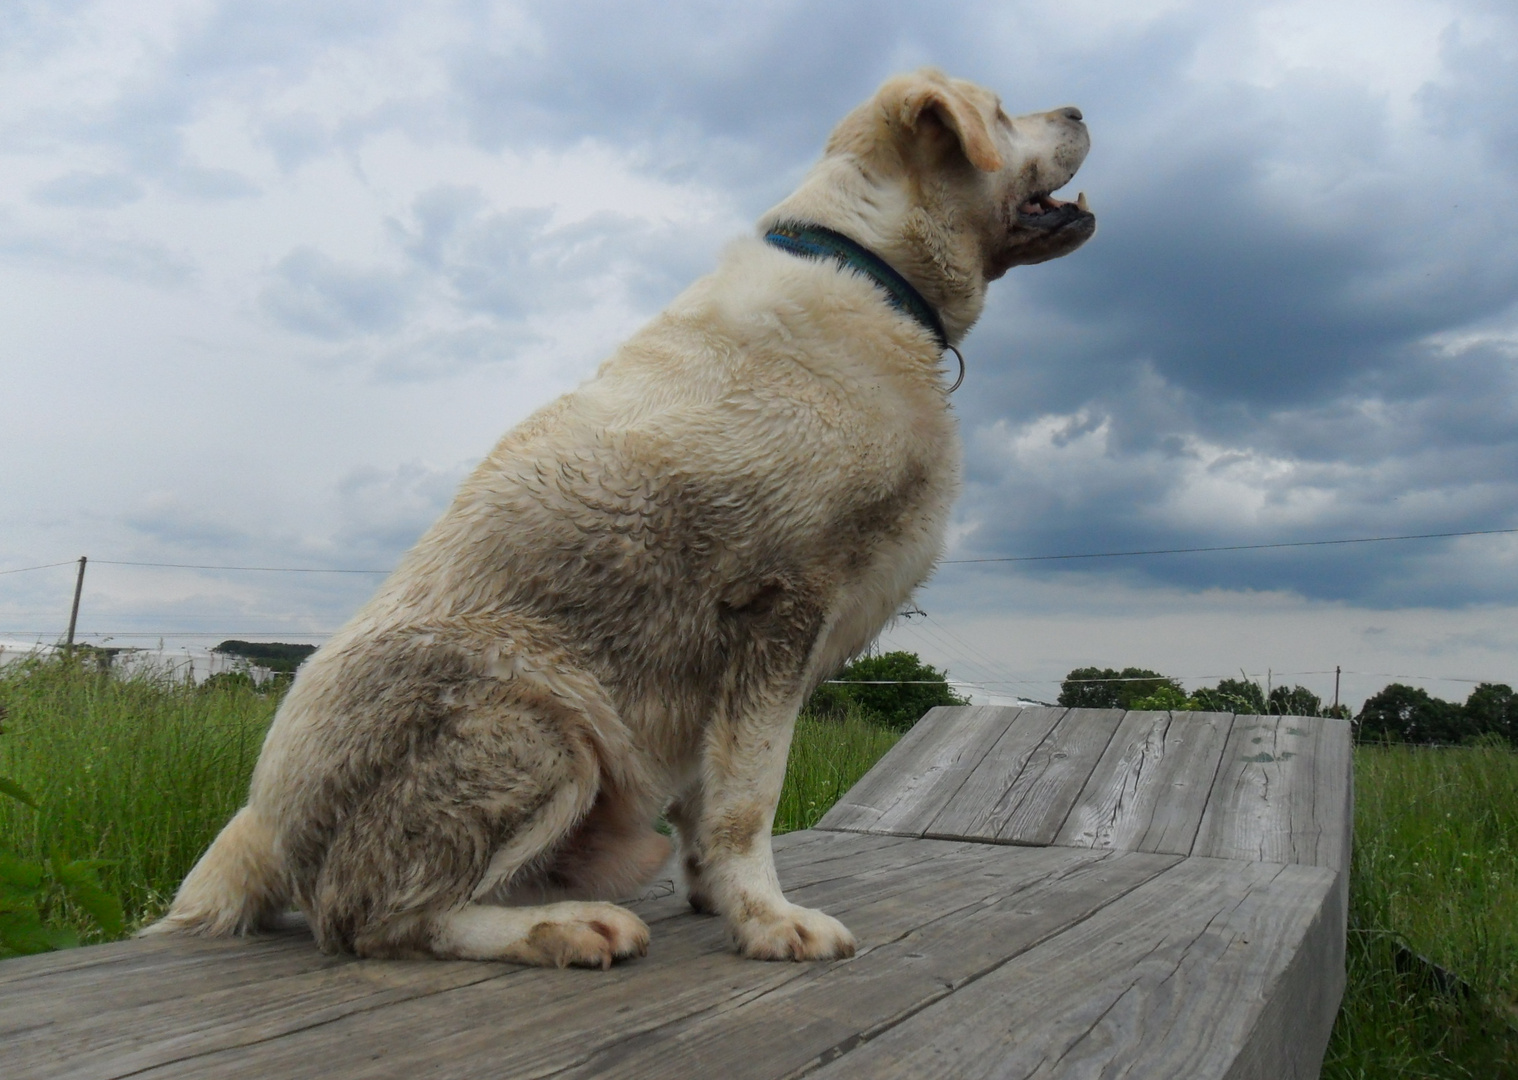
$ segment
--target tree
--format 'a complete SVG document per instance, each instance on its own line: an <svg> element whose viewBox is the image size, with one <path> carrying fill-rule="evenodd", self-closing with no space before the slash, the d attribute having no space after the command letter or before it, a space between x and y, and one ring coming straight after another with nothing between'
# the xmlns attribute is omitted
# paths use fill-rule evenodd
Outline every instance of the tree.
<svg viewBox="0 0 1518 1080"><path fill-rule="evenodd" d="M1413 743L1457 743L1471 733L1464 710L1453 703L1432 697L1422 689L1394 682L1366 700L1356 719L1356 734L1359 742L1385 740Z"/></svg>
<svg viewBox="0 0 1518 1080"><path fill-rule="evenodd" d="M1166 689L1178 692L1183 699L1186 693L1179 681L1150 670L1131 667L1120 670L1089 667L1074 669L1063 680L1057 703L1062 706L1084 708L1135 708L1134 702L1153 697Z"/></svg>
<svg viewBox="0 0 1518 1080"><path fill-rule="evenodd" d="M1321 699L1306 688L1299 686L1293 686L1288 690L1284 685L1272 688L1268 703L1269 713L1273 715L1314 717L1321 715Z"/></svg>
<svg viewBox="0 0 1518 1080"><path fill-rule="evenodd" d="M1250 715L1264 715L1268 712L1266 697L1259 683L1246 679L1224 679L1214 688L1201 688L1193 694L1193 698L1204 711L1215 712L1227 712Z"/></svg>
<svg viewBox="0 0 1518 1080"><path fill-rule="evenodd" d="M816 690L807 704L808 710L820 717L841 717L851 704L863 710L884 726L903 731L909 729L930 709L936 706L966 705L968 701L955 694L947 683L946 674L924 663L914 652L898 651L860 658L835 675L836 682L825 683Z"/></svg>
<svg viewBox="0 0 1518 1080"><path fill-rule="evenodd" d="M1518 747L1518 697L1509 686L1502 684L1481 683L1472 691L1462 709L1470 735L1497 734L1508 740L1513 746Z"/></svg>
<svg viewBox="0 0 1518 1080"><path fill-rule="evenodd" d="M1153 694L1129 702L1127 707L1132 710L1155 711L1197 711L1201 706L1183 691L1167 684Z"/></svg>
<svg viewBox="0 0 1518 1080"><path fill-rule="evenodd" d="M300 664L317 649L315 645L274 642L250 642L232 639L224 641L214 647L213 651L242 657L277 673L293 674Z"/></svg>

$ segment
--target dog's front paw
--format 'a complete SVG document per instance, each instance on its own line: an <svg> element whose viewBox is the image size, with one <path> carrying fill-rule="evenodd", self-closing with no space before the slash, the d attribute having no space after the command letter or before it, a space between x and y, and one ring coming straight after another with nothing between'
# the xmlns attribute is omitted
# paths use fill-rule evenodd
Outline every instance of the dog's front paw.
<svg viewBox="0 0 1518 1080"><path fill-rule="evenodd" d="M740 953L747 958L769 960L826 960L853 956L856 949L855 937L841 922L820 911L785 903L779 907L758 912L748 912L748 918L734 919L732 930Z"/></svg>

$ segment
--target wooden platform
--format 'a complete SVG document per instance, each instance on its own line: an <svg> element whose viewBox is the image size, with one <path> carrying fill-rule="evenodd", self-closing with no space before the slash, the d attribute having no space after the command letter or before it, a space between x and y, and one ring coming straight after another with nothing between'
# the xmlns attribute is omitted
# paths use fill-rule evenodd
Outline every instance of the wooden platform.
<svg viewBox="0 0 1518 1080"><path fill-rule="evenodd" d="M505 964L353 961L322 956L303 933L232 942L135 941L0 963L0 1077L54 1077L568 1077L749 1078L1008 1077L1279 1078L1316 1076L1342 990L1351 791L1348 723L1318 719L1044 709L935 709L812 830L776 838L777 863L789 897L840 916L860 939L859 955L843 962L805 964L745 962L732 953L720 920L692 915L672 881L660 881L634 906L654 930L650 956L603 971L526 969Z"/></svg>

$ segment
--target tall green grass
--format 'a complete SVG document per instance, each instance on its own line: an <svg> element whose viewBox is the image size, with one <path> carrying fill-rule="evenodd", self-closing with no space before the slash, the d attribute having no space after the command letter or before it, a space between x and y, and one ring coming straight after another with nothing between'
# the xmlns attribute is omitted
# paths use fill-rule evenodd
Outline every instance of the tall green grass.
<svg viewBox="0 0 1518 1080"><path fill-rule="evenodd" d="M0 771L29 791L39 804L35 810L11 800L0 800L0 849L31 859L47 859L55 850L71 857L113 860L99 872L102 884L121 899L129 930L158 914L196 858L246 797L248 779L278 700L245 685L223 684L206 689L150 675L116 679L87 660L17 664L0 671ZM55 925L73 926L89 941L97 932L92 923L55 896L45 916Z"/></svg>
<svg viewBox="0 0 1518 1080"><path fill-rule="evenodd" d="M820 719L804 713L798 718L787 767L787 773L775 816L774 832L781 833L812 827L900 738L902 733L874 723L856 707L852 706L838 718Z"/></svg>
<svg viewBox="0 0 1518 1080"><path fill-rule="evenodd" d="M1364 1077L1518 1078L1518 752L1494 745L1443 749L1402 746L1361 746L1355 750L1356 812L1346 993L1323 1074L1335 1080Z"/></svg>

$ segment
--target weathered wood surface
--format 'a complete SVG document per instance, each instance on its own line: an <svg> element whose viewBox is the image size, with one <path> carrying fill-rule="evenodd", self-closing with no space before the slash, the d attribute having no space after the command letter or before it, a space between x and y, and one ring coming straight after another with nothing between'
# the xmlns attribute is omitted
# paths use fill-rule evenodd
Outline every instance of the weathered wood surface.
<svg viewBox="0 0 1518 1080"><path fill-rule="evenodd" d="M714 1076L761 1079L813 1075L825 1077L1314 1077L1342 991L1347 817L1348 744L1322 722L1217 716L939 709L868 776L828 820L890 826L887 830L820 829L776 838L777 863L789 897L840 916L858 936L859 954L843 962L804 964L746 962L733 954L721 921L692 914L672 879L659 882L634 905L654 931L650 955L604 971L526 969L504 964L360 961L322 956L300 931L233 943L153 939L0 963L0 1078ZM940 829L973 835L934 840ZM1227 856L1196 853L1204 841Z"/></svg>
<svg viewBox="0 0 1518 1080"><path fill-rule="evenodd" d="M911 745L894 749L819 822L818 829L1034 845L1093 847L1347 868L1351 822L1350 735L1348 722L1318 718L1185 713L993 708L933 710L914 730Z"/></svg>

